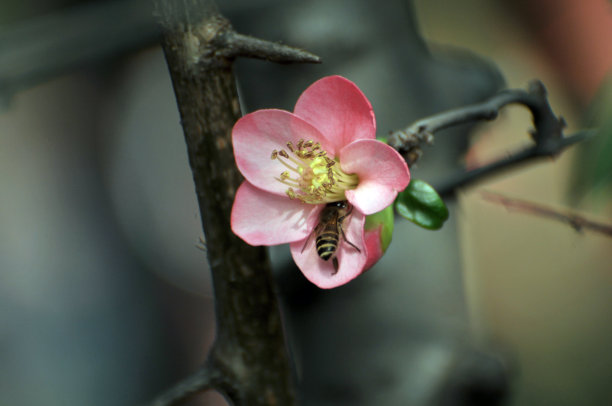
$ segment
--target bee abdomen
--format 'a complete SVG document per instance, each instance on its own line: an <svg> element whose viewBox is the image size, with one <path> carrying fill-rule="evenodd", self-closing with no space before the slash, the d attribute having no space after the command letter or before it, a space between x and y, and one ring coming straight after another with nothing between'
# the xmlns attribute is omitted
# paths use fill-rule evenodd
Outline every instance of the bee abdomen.
<svg viewBox="0 0 612 406"><path fill-rule="evenodd" d="M320 258L326 261L330 259L333 255L337 249L338 245L338 234L333 232L323 232L321 235L317 236L316 241L317 254L318 254Z"/></svg>

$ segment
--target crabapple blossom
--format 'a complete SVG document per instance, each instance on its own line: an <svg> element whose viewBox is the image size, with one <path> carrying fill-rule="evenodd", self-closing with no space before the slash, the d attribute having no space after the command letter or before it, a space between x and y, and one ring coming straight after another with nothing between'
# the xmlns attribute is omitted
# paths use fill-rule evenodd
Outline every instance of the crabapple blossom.
<svg viewBox="0 0 612 406"><path fill-rule="evenodd" d="M294 260L307 279L321 288L332 288L345 284L362 273L381 257L390 239L389 226L385 228L375 221L365 230L366 217L389 207L399 192L407 186L410 180L409 170L404 160L393 148L375 139L376 127L374 114L368 100L354 83L340 76L329 76L319 80L306 89L297 101L294 112L273 109L259 110L242 117L233 127L232 140L236 163L245 180L237 191L231 215L231 225L234 233L250 245L273 245L289 243ZM336 246L330 260L324 260L317 253L320 239ZM336 206L345 208L334 211ZM323 221L333 222L326 226Z"/></svg>

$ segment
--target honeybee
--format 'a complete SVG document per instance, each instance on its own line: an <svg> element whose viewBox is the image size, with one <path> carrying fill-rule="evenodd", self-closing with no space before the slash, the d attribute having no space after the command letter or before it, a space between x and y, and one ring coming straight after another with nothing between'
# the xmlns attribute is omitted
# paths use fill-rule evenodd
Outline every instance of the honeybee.
<svg viewBox="0 0 612 406"><path fill-rule="evenodd" d="M336 256L337 250L340 243L340 236L348 244L359 252L361 252L359 248L347 239L343 227L343 223L347 217L351 214L353 207L346 201L328 202L321 212L319 218L319 222L304 244L302 253L314 233L316 237L315 243L318 256L325 261L331 259L334 267L334 274L338 271L339 265Z"/></svg>

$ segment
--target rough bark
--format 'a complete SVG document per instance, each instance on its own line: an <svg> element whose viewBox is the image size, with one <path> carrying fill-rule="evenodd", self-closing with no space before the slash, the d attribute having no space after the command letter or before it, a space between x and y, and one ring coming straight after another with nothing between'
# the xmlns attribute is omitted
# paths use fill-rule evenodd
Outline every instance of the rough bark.
<svg viewBox="0 0 612 406"><path fill-rule="evenodd" d="M160 0L157 4L157 11L163 27L163 45L175 92L185 136L190 164L193 174L213 281L217 327L216 339L205 365L194 375L172 389L157 399L156 405L174 404L206 388L219 390L233 405L295 405L293 383L269 261L265 248L249 246L233 234L230 227L230 215L234 195L242 179L235 165L231 141L231 128L241 115L232 64L234 57L244 54L285 62L297 61L299 55L307 60L317 58L302 51L236 34L211 3L192 0ZM273 48L284 52L267 51Z"/></svg>

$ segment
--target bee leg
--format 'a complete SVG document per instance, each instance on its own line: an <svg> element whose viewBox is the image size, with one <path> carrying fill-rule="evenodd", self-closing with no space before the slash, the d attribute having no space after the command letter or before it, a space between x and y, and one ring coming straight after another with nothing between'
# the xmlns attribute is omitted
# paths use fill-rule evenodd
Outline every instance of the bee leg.
<svg viewBox="0 0 612 406"><path fill-rule="evenodd" d="M344 232L342 225L341 225L338 227L344 241L346 242L360 253L361 253L361 250L354 244L348 240ZM339 224L341 224L340 222Z"/></svg>
<svg viewBox="0 0 612 406"><path fill-rule="evenodd" d="M313 234L313 232L311 232L309 236L307 238L301 250L301 252L302 254L306 246L310 240Z"/></svg>
<svg viewBox="0 0 612 406"><path fill-rule="evenodd" d="M337 220L338 225L339 224L342 224L345 219L349 216L351 215L353 208L352 204L344 216L340 216Z"/></svg>
<svg viewBox="0 0 612 406"><path fill-rule="evenodd" d="M341 234L343 238L346 242L360 253L361 253L361 250L354 244L348 240L344 232L342 224L343 224L344 219L345 219L352 213L353 207L351 204L349 208L345 215L340 217L337 221L338 227L338 229Z"/></svg>
<svg viewBox="0 0 612 406"><path fill-rule="evenodd" d="M334 272L331 274L334 275L338 272L339 266L339 265L337 257L334 256L332 259L333 266L334 268Z"/></svg>

